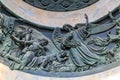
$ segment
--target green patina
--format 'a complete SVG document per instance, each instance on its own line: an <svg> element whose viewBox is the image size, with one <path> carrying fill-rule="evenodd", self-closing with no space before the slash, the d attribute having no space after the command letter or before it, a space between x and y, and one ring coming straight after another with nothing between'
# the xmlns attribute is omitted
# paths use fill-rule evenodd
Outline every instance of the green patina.
<svg viewBox="0 0 120 80"><path fill-rule="evenodd" d="M81 9L90 5L100 0L22 0L32 5L41 9L47 10L50 11L71 11L79 9Z"/></svg>

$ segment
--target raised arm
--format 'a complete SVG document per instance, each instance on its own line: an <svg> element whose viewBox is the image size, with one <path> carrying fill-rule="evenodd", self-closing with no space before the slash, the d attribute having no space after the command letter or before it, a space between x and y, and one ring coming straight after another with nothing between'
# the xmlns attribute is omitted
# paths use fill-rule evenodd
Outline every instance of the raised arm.
<svg viewBox="0 0 120 80"><path fill-rule="evenodd" d="M20 45L25 45L25 41L21 40L20 40L14 36L12 35L10 38L17 43L22 44Z"/></svg>
<svg viewBox="0 0 120 80"><path fill-rule="evenodd" d="M85 23L87 29L89 25L89 22L88 15L86 14L84 15L86 20L86 25Z"/></svg>

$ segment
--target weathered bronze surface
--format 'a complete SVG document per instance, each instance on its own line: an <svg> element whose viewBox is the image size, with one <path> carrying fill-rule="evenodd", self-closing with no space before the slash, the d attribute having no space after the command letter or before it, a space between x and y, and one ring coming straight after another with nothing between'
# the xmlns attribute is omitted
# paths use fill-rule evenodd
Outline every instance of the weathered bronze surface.
<svg viewBox="0 0 120 80"><path fill-rule="evenodd" d="M48 37L47 35L42 33L43 32L37 31L40 29L33 28L32 25L26 24L24 24L24 19L14 17L9 15L2 11L0 13L0 61L7 65L12 70L19 70L39 75L39 73L43 71L46 72L61 73L65 72L68 73L72 72L76 73L83 72L91 70L93 70L99 67L104 66L115 63L120 61L120 52L119 54L120 48L120 19L113 16L114 15L110 12L108 13L108 17L109 17L111 21L107 23L103 24L94 23L90 23L87 14L85 14L86 23L84 24L76 24L74 27L69 24L67 24L63 25L63 29L58 27L53 30L51 36ZM101 35L103 36L98 36Z"/></svg>
<svg viewBox="0 0 120 80"><path fill-rule="evenodd" d="M86 12L89 17L89 22L93 22L95 21L95 22L99 20L101 23L101 19L102 20L104 16L108 14L108 11L113 11L119 6L120 2L120 0L106 0L108 1L101 0L92 5L85 8L73 11L63 12L59 12L49 11L37 8L26 3L22 0L10 0L12 1L6 0L1 0L1 4L5 6L3 7L7 7L5 8L11 12L9 13L11 13L17 16L22 18L27 21L29 22L27 23L33 23L31 24L41 28L42 26L44 29L46 26L48 30L48 26L50 28L59 27L63 28L61 27L65 24L69 24L73 26L77 23L85 23L84 13L85 14ZM106 6L109 5L111 6Z"/></svg>
<svg viewBox="0 0 120 80"><path fill-rule="evenodd" d="M93 24L89 23L87 15L85 15L87 22L86 20L86 25L81 26L80 27L78 23L74 29L71 25L67 24L63 26L63 29L67 31L67 33L63 34L62 35L61 30L60 28L56 28L53 33L52 38L52 40L45 38L43 34L40 37L39 33L35 32L35 30L29 27L23 25L19 25L15 26L15 21L16 23L17 18L10 17L6 15L2 14L0 15L1 17L1 24L0 22L1 28L1 34L0 38L1 46L1 54L0 52L1 57L2 57L8 61L10 69L15 70L13 69L22 70L41 70L59 72L78 72L87 70L92 69L103 64L106 65L112 62L119 60L119 56L115 56L120 53L119 52L119 35L120 30L119 25L120 25L120 20L118 19L114 19L114 18L111 13L109 13L110 17L112 20L112 22L107 24L107 29L106 28L100 29L105 25ZM107 37L104 38L96 36L97 37L91 37L91 39L89 39L92 34L96 34L97 33L102 32L110 28L114 27L115 26L119 26L114 29L116 29L116 34L113 35L109 33L111 32L106 33ZM114 43L114 45L111 50L108 47L110 43ZM93 48L95 47L89 46L92 44L99 47L98 49ZM55 51L51 54L51 50ZM35 35L37 34L38 36Z"/></svg>
<svg viewBox="0 0 120 80"><path fill-rule="evenodd" d="M52 11L70 11L83 8L88 6L100 0L22 0L32 5L41 9Z"/></svg>

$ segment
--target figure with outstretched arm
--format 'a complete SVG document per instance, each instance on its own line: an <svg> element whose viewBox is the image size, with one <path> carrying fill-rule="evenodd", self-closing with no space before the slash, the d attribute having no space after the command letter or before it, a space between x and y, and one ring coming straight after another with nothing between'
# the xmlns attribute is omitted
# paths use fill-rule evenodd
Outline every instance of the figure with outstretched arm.
<svg viewBox="0 0 120 80"><path fill-rule="evenodd" d="M19 68L17 68L13 65L15 65L15 63L13 63L10 65L11 69L24 69L24 67L28 65L30 62L30 60L31 62L33 58L39 56L43 54L45 54L45 50L44 47L48 44L48 40L44 39L39 39L27 41L23 40L20 40L16 37L12 35L11 38L12 40L21 46L24 46L22 50L23 56L22 58L16 58L8 54L9 55L6 55L7 58L13 61L14 61L19 64ZM25 46L25 45L29 45L30 46Z"/></svg>
<svg viewBox="0 0 120 80"><path fill-rule="evenodd" d="M19 44L19 46L25 46L27 43L27 45L31 45L34 41L34 40L27 41L23 40L19 40L19 39L12 35L11 38L15 43Z"/></svg>

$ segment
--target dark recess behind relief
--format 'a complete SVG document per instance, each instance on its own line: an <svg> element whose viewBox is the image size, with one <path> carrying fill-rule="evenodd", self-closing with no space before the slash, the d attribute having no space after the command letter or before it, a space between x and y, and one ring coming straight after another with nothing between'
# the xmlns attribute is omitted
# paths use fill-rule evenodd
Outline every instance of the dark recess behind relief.
<svg viewBox="0 0 120 80"><path fill-rule="evenodd" d="M53 77L70 77L81 76L95 73L110 69L114 67L119 66L119 62L115 62L116 58L113 54L112 52L105 51L105 53L104 52L104 50L101 50L101 52L98 51L99 54L103 53L105 55L101 57L98 57L97 56L97 55L93 53L96 52L96 48L92 50L89 50L88 47L88 45L90 49L90 45L88 44L84 44L85 41L87 43L84 39L87 38L88 42L91 36L92 40L92 41L96 40L93 36L97 36L97 39L99 39L98 43L99 43L100 46L97 47L103 48L105 43L106 44L106 48L108 47L110 48L115 46L111 45L109 46L109 43L108 44L106 43L109 42L109 41L105 40L104 42L104 38L106 38L106 32L109 31L113 31L109 35L112 41L112 37L110 36L114 35L117 36L120 35L120 34L117 35L116 32L117 29L115 28L116 29L112 28L115 26L110 27L110 24L109 26L106 26L111 28L107 29L104 26L104 25L101 26L99 25L96 31L96 27L92 27L91 29L93 29L90 31L86 29L88 28L81 27L83 28L79 28L74 31L74 28L71 32L67 32L63 30L62 29L63 38L56 34L60 31L58 30L54 29L57 31L52 35L57 36L53 39L52 39L55 43L59 41L57 40L63 39L62 42L61 43L53 44L54 46L55 44L56 48L42 48L46 50L45 51L46 55L45 53L44 57L49 57L45 59L53 59L56 57L56 61L58 57L59 59L59 55L60 53L61 55L61 50L65 52L63 53L66 54L66 50L70 52L73 55L69 55L69 56L69 58L65 60L72 60L73 60L75 65L78 65L71 68L74 69L74 67L76 67L76 69L67 73L63 71L57 73L57 72L53 72L55 70L54 67L52 72L52 70L50 66L55 66L51 64L50 65L48 64L47 68L41 68L40 69L36 71L36 68L37 67L39 68L39 66L35 66L34 67L30 66L26 66L31 70L26 70L24 71L32 74ZM43 27L39 27L39 28L31 23L29 23L19 18L16 18L18 21L15 22L15 26L20 25L33 27L34 28L40 32L44 35L51 39L52 34L53 32L53 29L50 29L52 30ZM107 16L102 17L104 18L92 23L101 24L115 23ZM3 8L1 8L0 11L3 13L9 15L7 16L11 16L15 17L15 16L11 14L10 15L8 11ZM117 19L116 22L120 16L117 8L116 10L111 13L115 14L112 16L116 16ZM58 49L59 47L59 53L56 51L55 50L56 55L54 55L46 54L52 52L49 50L54 50ZM11 54L7 55L8 56L1 54L2 58L6 57L11 61L12 57L10 60L9 57L10 55L11 57L12 52ZM80 63L76 61L81 61L86 64L84 67L80 67L81 63ZM71 36L69 35L68 34L72 34L75 38L77 40L72 41L73 39L71 41ZM40 71L43 69L43 70L49 68L51 72L47 72L46 70L44 71ZM87 31L91 33L90 37L86 37L88 36L86 32ZM93 42L92 45L97 46L97 43L97 42ZM78 45L78 43L74 43L78 41L78 39L80 43L83 43L83 44ZM14 63L12 67L11 64L9 67L12 69L14 69ZM8 35L8 37L5 39L9 39L9 43L11 40ZM103 31L99 30L102 28L100 27L105 28ZM18 45L15 44L14 46L10 45L10 46L14 48L14 47ZM39 57L40 58L42 56L36 56L32 58L35 59L35 57ZM63 58L68 57L68 56L65 55L64 57L60 57L61 58ZM13 59L13 63L15 58L17 59L17 57L14 57ZM24 49L28 48L25 46L25 47L23 45ZM31 44L32 46L36 46L37 45ZM24 65L20 63L19 62L19 61L18 62L20 65ZM29 51L31 51L34 53L36 53L32 50ZM91 53L92 55L93 56L89 57ZM14 32L15 30L13 31L11 27L10 29ZM12 40L15 41L12 37L11 35ZM62 44L64 46L58 46ZM19 46L18 49L19 50L21 50ZM105 58L105 61L103 58L102 57L106 57ZM100 64L96 64L97 61ZM95 59L95 64L91 62L94 62ZM68 68L69 67L66 67L66 71ZM95 34L92 34L92 30L93 32ZM110 43L111 44L115 42L111 42ZM115 44L113 45L117 46L117 44ZM106 56L109 54L111 56ZM101 60L96 60L99 58ZM18 68L18 70L22 70L19 68ZM119 43L117 40L116 43ZM5 47L6 51L8 50ZM108 59L109 58L108 62L106 59ZM58 71L59 71L60 68L58 68ZM10 52L13 50L12 48ZM25 60L27 59L29 58L25 58ZM98 33L94 32L97 31ZM46 51L47 49L49 52ZM62 61L57 60L60 62ZM8 30L7 27L6 30ZM102 32L100 33L99 31L100 31ZM68 33L67 34L63 34L66 33ZM119 37L118 40L120 40ZM37 42L35 41L34 41L35 43ZM51 47L52 45L52 44L50 45ZM115 55L117 53L116 51ZM78 55L79 58L77 58ZM79 60L82 59L83 59L84 60ZM50 60L48 60L49 63ZM32 70L34 68L35 70ZM119 30L120 32L120 27ZM8 33L10 32L5 32ZM72 57L73 56L74 56L76 57ZM44 60L43 63L45 62ZM14 35L13 37L15 37ZM70 61L66 61L68 62ZM19 19L21 20L18 20ZM69 38L66 38L67 37ZM72 46L69 46L70 45ZM117 47L116 48L117 50ZM81 57L82 55L82 58ZM21 66L20 67L22 68Z"/></svg>
<svg viewBox="0 0 120 80"><path fill-rule="evenodd" d="M98 1L100 0L22 0L29 4L35 7L46 10L51 11L59 11L57 12L71 11L81 9L85 7L89 6Z"/></svg>
<svg viewBox="0 0 120 80"><path fill-rule="evenodd" d="M46 28L44 28L44 26L41 25L42 27L41 28L40 27L26 21L22 21L21 20L16 22L16 25L22 24L21 25L26 25L32 27L36 29L42 33L46 36L51 39L54 28L53 29L46 29ZM106 24L106 23L110 23L111 22L111 20L108 15L102 17L101 19L98 19L97 21L91 23L95 23L95 24ZM8 10L6 10L6 8L3 7L2 5L0 9L0 12L4 13L9 16L17 17L14 14L11 14L11 13L10 14ZM119 13L120 13L119 8L117 8L111 12L113 13L113 16L115 16L116 18L119 18L120 17L120 14ZM66 33L66 31L62 30L63 34ZM1 4L0 4L1 5ZM86 14L87 14L87 13ZM32 26L31 25L32 25ZM50 26L51 27L51 26Z"/></svg>
<svg viewBox="0 0 120 80"><path fill-rule="evenodd" d="M51 38L51 37L53 30L50 29L46 29L42 27L43 28L39 28L34 25L31 26L31 23L25 22L27 21L23 21L19 20L21 21L17 21L15 25L20 25L18 24L22 25L26 25L34 28L41 32L49 38ZM7 11L3 6L1 6L0 11L1 12L9 16L15 17L17 17Z"/></svg>

